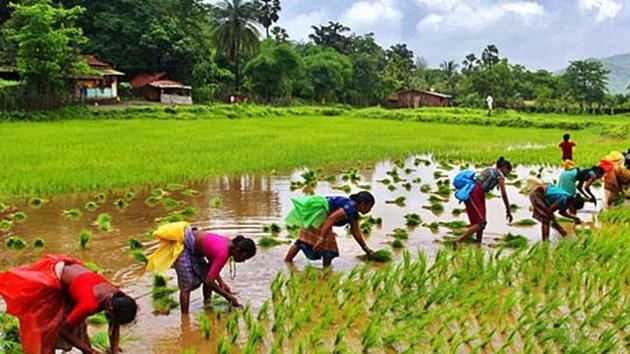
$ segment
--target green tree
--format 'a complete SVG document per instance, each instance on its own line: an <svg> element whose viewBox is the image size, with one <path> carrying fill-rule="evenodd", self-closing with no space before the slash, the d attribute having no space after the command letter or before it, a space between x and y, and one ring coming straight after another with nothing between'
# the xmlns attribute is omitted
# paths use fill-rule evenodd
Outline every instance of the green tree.
<svg viewBox="0 0 630 354"><path fill-rule="evenodd" d="M271 26L279 20L279 12L281 11L281 7L280 0L254 0L258 10L258 20L260 24L262 24L265 29L267 38L270 38L270 34L269 30Z"/></svg>
<svg viewBox="0 0 630 354"><path fill-rule="evenodd" d="M412 88L412 84L415 74L414 53L408 48L406 44L395 44L385 51L385 67L386 75L392 79L398 82L396 90Z"/></svg>
<svg viewBox="0 0 630 354"><path fill-rule="evenodd" d="M500 59L499 56L499 52L498 48L494 45L489 45L483 50L481 58L483 65L493 65L499 63Z"/></svg>
<svg viewBox="0 0 630 354"><path fill-rule="evenodd" d="M580 104L582 111L585 111L587 107L595 103L602 103L607 91L608 76L609 72L604 68L602 63L596 60L579 60L572 61L563 75L563 79L569 97Z"/></svg>
<svg viewBox="0 0 630 354"><path fill-rule="evenodd" d="M519 98L515 96L514 81L512 71L507 59L503 59L493 65L482 66L468 73L468 77L472 88L478 96L484 98L488 95L492 95L494 99L496 106L501 107L505 107L512 103Z"/></svg>
<svg viewBox="0 0 630 354"><path fill-rule="evenodd" d="M5 23L3 30L8 46L13 52L8 56L13 62L31 93L43 95L57 95L61 93L64 87L65 79L68 75L89 71L89 67L81 57L81 48L87 41L81 29L75 26L76 21L85 9L81 7L74 7L69 9L53 6L52 0L34 0L24 4L10 4L13 11L10 20Z"/></svg>
<svg viewBox="0 0 630 354"><path fill-rule="evenodd" d="M318 102L326 101L331 102L343 101L346 97L347 89L352 73L352 65L349 59L345 56L333 50L319 50L304 57L304 80L300 85L302 97L315 99Z"/></svg>
<svg viewBox="0 0 630 354"><path fill-rule="evenodd" d="M440 64L440 69L444 78L447 87L449 92L453 91L456 80L457 80L458 74L457 69L458 71L459 65L455 61L451 60L452 61L445 61Z"/></svg>
<svg viewBox="0 0 630 354"><path fill-rule="evenodd" d="M467 55L462 63L462 71L463 73L467 73L472 71L477 67L481 65L481 61L478 59L474 53L471 53Z"/></svg>
<svg viewBox="0 0 630 354"><path fill-rule="evenodd" d="M276 26L271 29L271 33L272 35L274 40L278 43L282 43L287 42L289 41L289 37L288 32L284 28L277 26Z"/></svg>
<svg viewBox="0 0 630 354"><path fill-rule="evenodd" d="M256 5L253 2L245 0L223 0L213 8L213 18L215 23L215 27L212 31L212 37L219 50L222 51L233 65L235 78L235 90L240 93L241 83L241 61L243 55L251 55L257 52L260 46L259 37L259 33L255 26L257 13Z"/></svg>
<svg viewBox="0 0 630 354"><path fill-rule="evenodd" d="M267 40L263 42L262 49L258 55L248 62L244 69L246 81L246 87L259 98L266 103L283 98L290 99L293 91L293 80L298 76L302 64L301 57L289 43L278 44L271 40Z"/></svg>
<svg viewBox="0 0 630 354"><path fill-rule="evenodd" d="M340 23L330 21L328 25L312 26L314 33L309 35L309 38L317 45L326 48L331 48L340 53L348 54L352 52L352 41L349 35L344 34L350 32L350 28L345 26Z"/></svg>

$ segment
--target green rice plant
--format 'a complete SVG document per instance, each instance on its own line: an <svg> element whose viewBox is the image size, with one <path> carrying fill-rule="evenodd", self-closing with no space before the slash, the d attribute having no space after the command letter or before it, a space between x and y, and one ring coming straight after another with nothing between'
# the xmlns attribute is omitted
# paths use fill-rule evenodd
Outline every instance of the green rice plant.
<svg viewBox="0 0 630 354"><path fill-rule="evenodd" d="M169 192L161 188L155 188L150 192L150 196L154 197L160 200L165 197L169 196L170 194Z"/></svg>
<svg viewBox="0 0 630 354"><path fill-rule="evenodd" d="M99 208L99 204L95 202L91 201L85 204L84 209L90 212L92 212L98 209Z"/></svg>
<svg viewBox="0 0 630 354"><path fill-rule="evenodd" d="M389 204L394 204L400 207L404 207L405 205L406 197L402 196L400 196L393 200L388 200L384 203Z"/></svg>
<svg viewBox="0 0 630 354"><path fill-rule="evenodd" d="M466 211L465 209L461 208L456 208L452 209L452 215L456 217L457 217L463 213L467 212Z"/></svg>
<svg viewBox="0 0 630 354"><path fill-rule="evenodd" d="M90 336L90 342L93 348L101 352L109 352L110 348L109 336L107 330L96 332L96 333ZM126 336L121 336L120 341L120 345L123 345L134 338Z"/></svg>
<svg viewBox="0 0 630 354"><path fill-rule="evenodd" d="M3 219L4 220L0 220L0 231L4 232L8 231L12 228L13 224L13 222L12 221Z"/></svg>
<svg viewBox="0 0 630 354"><path fill-rule="evenodd" d="M144 202L147 206L153 207L158 204L161 200L161 199L162 198L151 195L152 196L147 197Z"/></svg>
<svg viewBox="0 0 630 354"><path fill-rule="evenodd" d="M264 236L258 240L258 246L262 247L263 248L267 248L276 246L284 244L285 243L275 238L271 237Z"/></svg>
<svg viewBox="0 0 630 354"><path fill-rule="evenodd" d="M213 197L210 202L210 206L214 208L220 208L223 204L221 198L217 197Z"/></svg>
<svg viewBox="0 0 630 354"><path fill-rule="evenodd" d="M107 197L106 193L102 192L98 193L94 196L94 197L97 203L102 204L106 202Z"/></svg>
<svg viewBox="0 0 630 354"><path fill-rule="evenodd" d="M100 214L99 214L94 223L94 225L97 225L100 230L106 232L110 231L112 228L112 217L107 213L102 213Z"/></svg>
<svg viewBox="0 0 630 354"><path fill-rule="evenodd" d="M208 340L210 339L211 331L211 324L208 316L206 312L201 312L197 314L197 321L198 321L202 331L202 333L205 339Z"/></svg>
<svg viewBox="0 0 630 354"><path fill-rule="evenodd" d="M181 195L188 197L194 197L198 195L200 193L196 190L192 189L186 189L186 190L181 192Z"/></svg>
<svg viewBox="0 0 630 354"><path fill-rule="evenodd" d="M510 209L512 213L513 213L517 212L520 208L521 207L515 204L510 204Z"/></svg>
<svg viewBox="0 0 630 354"><path fill-rule="evenodd" d="M181 202L169 197L162 199L161 202L162 206L163 206L168 209L172 209L177 207L181 205Z"/></svg>
<svg viewBox="0 0 630 354"><path fill-rule="evenodd" d="M180 191L185 189L185 186L181 184L173 183L171 183L167 185L165 189L168 191L172 192L176 191Z"/></svg>
<svg viewBox="0 0 630 354"><path fill-rule="evenodd" d="M218 340L217 343L216 353L219 354L231 354L232 352L232 346L230 343L229 339L226 338L225 335L221 335Z"/></svg>
<svg viewBox="0 0 630 354"><path fill-rule="evenodd" d="M121 198L114 200L114 205L117 209L121 210L126 208L128 207L128 203L126 199L122 198Z"/></svg>
<svg viewBox="0 0 630 354"><path fill-rule="evenodd" d="M49 200L42 198L38 197L34 197L30 199L29 204L30 207L35 209L40 207L43 205L48 203L49 201Z"/></svg>
<svg viewBox="0 0 630 354"><path fill-rule="evenodd" d="M402 186L405 190L410 191L412 188L412 184L408 182L403 184L402 185Z"/></svg>
<svg viewBox="0 0 630 354"><path fill-rule="evenodd" d="M167 287L168 284L166 278L162 275L158 274L154 274L152 280L152 284L153 288L163 288ZM157 298L161 297L162 296L157 296ZM156 296L152 297L155 298L156 298Z"/></svg>
<svg viewBox="0 0 630 354"><path fill-rule="evenodd" d="M135 238L130 238L127 243L128 247L132 250L143 249L144 247L144 245L142 243L142 242Z"/></svg>
<svg viewBox="0 0 630 354"><path fill-rule="evenodd" d="M337 186L333 187L333 189L342 191L347 194L351 193L351 191L352 189L350 185L344 185L340 186Z"/></svg>
<svg viewBox="0 0 630 354"><path fill-rule="evenodd" d="M440 185L435 193L438 195L445 197L449 197L452 191L449 185L443 184L441 185Z"/></svg>
<svg viewBox="0 0 630 354"><path fill-rule="evenodd" d="M431 186L428 184L424 184L420 187L420 191L423 193L429 193L431 190Z"/></svg>
<svg viewBox="0 0 630 354"><path fill-rule="evenodd" d="M437 222L433 222L429 224L424 223L426 224L422 225L428 228L428 229L434 233L437 233L439 230L440 224Z"/></svg>
<svg viewBox="0 0 630 354"><path fill-rule="evenodd" d="M376 262L380 263L389 262L393 259L392 256L391 252L390 252L386 250L382 249L376 251L369 255L365 255L359 256L359 259L366 261Z"/></svg>
<svg viewBox="0 0 630 354"><path fill-rule="evenodd" d="M426 159L419 158L415 158L414 161L414 166L417 166L415 167L422 165L426 166L430 166L432 162Z"/></svg>
<svg viewBox="0 0 630 354"><path fill-rule="evenodd" d="M263 226L263 232L269 233L276 234L280 233L282 229L281 229L280 225L279 225L275 223L270 223L272 224L264 225Z"/></svg>
<svg viewBox="0 0 630 354"><path fill-rule="evenodd" d="M416 171L416 169L409 168L405 168L404 171L404 173L408 175Z"/></svg>
<svg viewBox="0 0 630 354"><path fill-rule="evenodd" d="M359 228L361 233L366 236L371 234L372 232L372 228L374 224L373 224L368 220L364 220L360 223Z"/></svg>
<svg viewBox="0 0 630 354"><path fill-rule="evenodd" d="M404 245L401 240L397 238L398 239L396 239L390 243L391 247L395 249L405 248L404 247Z"/></svg>
<svg viewBox="0 0 630 354"><path fill-rule="evenodd" d="M427 206L424 206L421 208L429 210L432 212L437 215L441 214L444 210L444 208L443 204L439 203L434 203Z"/></svg>
<svg viewBox="0 0 630 354"><path fill-rule="evenodd" d="M193 207L186 207L177 213L185 217L192 218L196 216L197 214L197 209Z"/></svg>
<svg viewBox="0 0 630 354"><path fill-rule="evenodd" d="M24 212L21 211L17 211L12 214L11 213L12 218L15 223L21 223L25 221L28 217L28 215Z"/></svg>
<svg viewBox="0 0 630 354"><path fill-rule="evenodd" d="M90 262L86 262L84 263L86 267L86 268L96 273L102 273L104 270L104 268L94 263Z"/></svg>
<svg viewBox="0 0 630 354"><path fill-rule="evenodd" d="M92 238L92 234L90 230L86 228L84 228L80 231L79 236L80 245L81 249L85 249L88 243L91 239Z"/></svg>
<svg viewBox="0 0 630 354"><path fill-rule="evenodd" d="M356 169L348 169L344 171L343 170L341 177L342 181L347 181L355 184L361 180L361 177L358 170Z"/></svg>
<svg viewBox="0 0 630 354"><path fill-rule="evenodd" d="M468 227L468 223L461 221L451 221L449 222L440 222L439 224L451 230L459 230L464 229Z"/></svg>
<svg viewBox="0 0 630 354"><path fill-rule="evenodd" d="M26 242L19 236L11 236L6 239L5 244L7 248L15 250L20 250L25 248L26 246Z"/></svg>
<svg viewBox="0 0 630 354"><path fill-rule="evenodd" d="M148 261L147 257L146 256L143 251L139 250L138 250L131 252L131 257L138 262L146 264Z"/></svg>
<svg viewBox="0 0 630 354"><path fill-rule="evenodd" d="M393 182L387 178L382 178L384 179L377 180L377 182L385 185L389 185Z"/></svg>
<svg viewBox="0 0 630 354"><path fill-rule="evenodd" d="M443 203L449 201L444 199L438 196L434 195L430 195L428 201L433 204L438 203Z"/></svg>
<svg viewBox="0 0 630 354"><path fill-rule="evenodd" d="M531 219L523 219L512 223L511 225L513 226L520 227L527 227L536 225L537 223L535 220Z"/></svg>
<svg viewBox="0 0 630 354"><path fill-rule="evenodd" d="M312 195L316 189L318 184L318 179L317 172L309 169L306 169L300 176L303 180L295 181L291 181L290 188L292 191L301 189L305 194Z"/></svg>
<svg viewBox="0 0 630 354"><path fill-rule="evenodd" d="M397 228L393 230L393 232L392 236L397 239L404 240L408 239L409 238L409 234L407 230L401 228Z"/></svg>
<svg viewBox="0 0 630 354"><path fill-rule="evenodd" d="M392 192L396 190L397 190L396 186L392 184L390 185L388 185L387 189L391 192Z"/></svg>
<svg viewBox="0 0 630 354"><path fill-rule="evenodd" d="M372 189L372 186L368 184L360 185L362 184L357 184L357 188L359 188L361 190L366 190L368 191Z"/></svg>
<svg viewBox="0 0 630 354"><path fill-rule="evenodd" d="M626 224L630 223L630 208L617 206L612 208L603 210L599 213L598 217L600 221L607 223L620 224Z"/></svg>
<svg viewBox="0 0 630 354"><path fill-rule="evenodd" d="M129 191L125 193L124 199L128 202L132 201L133 200L137 197L137 193L136 193L132 191Z"/></svg>
<svg viewBox="0 0 630 354"><path fill-rule="evenodd" d="M337 180L337 176L333 174L331 175L326 176L323 180L331 184L335 183Z"/></svg>
<svg viewBox="0 0 630 354"><path fill-rule="evenodd" d="M180 214L176 213L172 213L168 215L163 217L156 218L156 222L160 225L167 223L170 223L184 221L184 217Z"/></svg>
<svg viewBox="0 0 630 354"><path fill-rule="evenodd" d="M36 248L41 248L45 247L45 241L43 238L39 237L33 240L33 247Z"/></svg>
<svg viewBox="0 0 630 354"><path fill-rule="evenodd" d="M499 245L500 247L517 248L524 248L528 246L528 239L525 237L521 235L515 235L511 233L506 233L508 234L503 235L500 241Z"/></svg>
<svg viewBox="0 0 630 354"><path fill-rule="evenodd" d="M88 324L93 325L104 325L108 323L108 321L103 311L101 311L97 313L88 317L87 320Z"/></svg>
<svg viewBox="0 0 630 354"><path fill-rule="evenodd" d="M435 180L447 177L442 171L437 170L433 172L433 176Z"/></svg>

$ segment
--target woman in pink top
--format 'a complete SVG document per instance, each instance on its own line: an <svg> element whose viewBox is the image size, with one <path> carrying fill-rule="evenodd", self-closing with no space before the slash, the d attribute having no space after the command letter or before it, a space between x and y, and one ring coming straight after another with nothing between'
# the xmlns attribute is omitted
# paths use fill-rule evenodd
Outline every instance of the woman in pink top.
<svg viewBox="0 0 630 354"><path fill-rule="evenodd" d="M174 265L177 274L178 284L180 291L180 304L182 314L187 314L189 310L190 292L203 284L204 303L208 304L213 291L219 294L235 306L240 306L240 303L229 287L220 276L220 271L231 256L237 262L243 262L253 257L256 252L256 246L253 240L239 235L234 239L188 227L185 231L184 249Z"/></svg>

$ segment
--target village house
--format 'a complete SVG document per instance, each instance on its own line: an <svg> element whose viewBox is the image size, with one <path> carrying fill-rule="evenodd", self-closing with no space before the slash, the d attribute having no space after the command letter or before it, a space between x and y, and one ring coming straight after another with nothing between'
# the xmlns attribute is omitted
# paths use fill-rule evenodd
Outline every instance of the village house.
<svg viewBox="0 0 630 354"><path fill-rule="evenodd" d="M84 74L75 74L69 75L70 85L75 97L85 101L109 101L116 102L119 100L118 95L118 78L126 75L119 71L114 70L110 65L99 60L92 55L84 55L83 57L94 73Z"/></svg>
<svg viewBox="0 0 630 354"><path fill-rule="evenodd" d="M134 78L130 82L136 96L142 97L148 101L153 101L160 102L164 104L173 104L188 105L192 104L191 87L175 81L166 79L166 72L157 72L159 73L143 74L139 75Z"/></svg>
<svg viewBox="0 0 630 354"><path fill-rule="evenodd" d="M387 98L388 105L393 108L408 108L431 107L448 107L452 105L452 96L432 91L427 91L421 90L412 89L408 90L405 90L394 93Z"/></svg>

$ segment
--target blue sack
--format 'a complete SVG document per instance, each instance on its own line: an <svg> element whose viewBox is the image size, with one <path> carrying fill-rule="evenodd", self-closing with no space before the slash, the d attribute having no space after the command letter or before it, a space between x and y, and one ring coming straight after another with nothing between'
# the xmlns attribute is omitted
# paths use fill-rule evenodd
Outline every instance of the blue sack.
<svg viewBox="0 0 630 354"><path fill-rule="evenodd" d="M457 174L453 182L453 186L455 187L456 191L455 195L456 199L462 202L468 201L476 183L475 178L475 172L470 170L466 170Z"/></svg>

